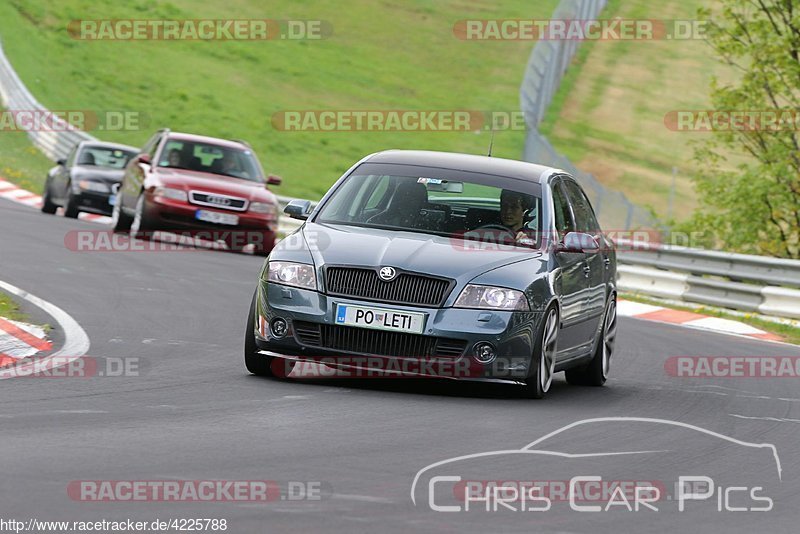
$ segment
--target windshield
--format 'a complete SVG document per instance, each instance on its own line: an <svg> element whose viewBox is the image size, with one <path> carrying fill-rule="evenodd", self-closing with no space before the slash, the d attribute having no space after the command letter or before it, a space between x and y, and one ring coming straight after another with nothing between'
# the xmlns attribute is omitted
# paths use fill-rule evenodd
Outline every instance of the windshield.
<svg viewBox="0 0 800 534"><path fill-rule="evenodd" d="M83 166L93 166L114 169L122 169L127 165L128 161L136 155L136 152L116 148L97 146L84 146L78 155L76 165Z"/></svg>
<svg viewBox="0 0 800 534"><path fill-rule="evenodd" d="M497 178L498 185L488 185L485 176L480 184L468 179L458 180L433 176L404 176L392 174L358 174L357 170L338 188L321 209L315 222L377 228L439 235L460 239L509 244L516 246L538 247L537 237L540 233L541 215L541 197L532 189L523 192L524 181Z"/></svg>
<svg viewBox="0 0 800 534"><path fill-rule="evenodd" d="M238 178L256 182L264 182L258 165L252 152L248 150L235 149L207 143L176 140L169 140L160 155L157 166L203 172Z"/></svg>

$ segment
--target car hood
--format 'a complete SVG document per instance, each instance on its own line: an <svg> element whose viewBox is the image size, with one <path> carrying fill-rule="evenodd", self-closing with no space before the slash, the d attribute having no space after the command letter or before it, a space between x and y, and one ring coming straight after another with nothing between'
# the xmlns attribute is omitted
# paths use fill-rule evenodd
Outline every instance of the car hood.
<svg viewBox="0 0 800 534"><path fill-rule="evenodd" d="M196 190L218 193L245 198L251 201L269 202L277 205L277 199L271 191L267 190L264 184L237 178L208 173L179 169L158 168L153 174L165 186L180 189L185 191Z"/></svg>
<svg viewBox="0 0 800 534"><path fill-rule="evenodd" d="M503 250L492 249L477 250L473 247L466 246L463 240L425 234L349 226L306 223L301 230L312 255L315 265L319 268L325 265L343 265L373 267L391 266L399 269L455 279L461 285L486 272L512 264L541 257L541 252L524 249L507 248Z"/></svg>
<svg viewBox="0 0 800 534"><path fill-rule="evenodd" d="M97 181L109 184L120 183L124 174L124 169L109 169L100 167L88 166L74 166L71 171L71 176L73 180L88 180Z"/></svg>

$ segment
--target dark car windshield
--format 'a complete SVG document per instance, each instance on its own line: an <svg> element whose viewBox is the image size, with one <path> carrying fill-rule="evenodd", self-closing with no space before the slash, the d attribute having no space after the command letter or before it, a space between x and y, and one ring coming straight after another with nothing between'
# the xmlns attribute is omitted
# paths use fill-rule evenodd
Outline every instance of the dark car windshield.
<svg viewBox="0 0 800 534"><path fill-rule="evenodd" d="M542 199L537 189L524 187L525 181L498 178L497 185L490 185L492 180L483 179L478 183L468 177L464 179L442 178L431 172L428 176L384 174L359 174L358 170L341 184L321 209L315 221L326 224L337 224L433 234L462 239L484 241L538 248L537 237L540 233Z"/></svg>
<svg viewBox="0 0 800 534"><path fill-rule="evenodd" d="M159 157L158 166L203 172L238 178L256 182L264 181L254 155L251 151L226 147L207 143L170 139L166 144Z"/></svg>
<svg viewBox="0 0 800 534"><path fill-rule="evenodd" d="M76 165L83 166L91 166L114 169L122 169L127 165L128 161L136 155L136 152L112 147L94 146L89 145L82 148L76 159Z"/></svg>

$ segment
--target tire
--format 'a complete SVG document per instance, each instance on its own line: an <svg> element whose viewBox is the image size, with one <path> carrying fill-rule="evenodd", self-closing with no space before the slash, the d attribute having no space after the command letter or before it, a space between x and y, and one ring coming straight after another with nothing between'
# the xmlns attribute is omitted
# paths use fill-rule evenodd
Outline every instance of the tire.
<svg viewBox="0 0 800 534"><path fill-rule="evenodd" d="M50 198L50 194L49 183L46 181L42 197L42 201L41 212L48 214L55 214L58 206L52 202Z"/></svg>
<svg viewBox="0 0 800 534"><path fill-rule="evenodd" d="M567 382L573 385L598 387L604 385L608 377L611 359L613 355L616 333L617 322L616 305L616 295L612 294L607 303L599 338L593 358L586 366L565 371Z"/></svg>
<svg viewBox="0 0 800 534"><path fill-rule="evenodd" d="M112 211L112 225L114 233L127 233L130 229L132 221L132 218L125 214L121 207L122 200L121 195L118 194L115 204Z"/></svg>
<svg viewBox="0 0 800 534"><path fill-rule="evenodd" d="M142 192L139 196L136 204L135 213L130 225L130 232L133 238L148 241L153 239L153 231L151 222L148 219L146 213L146 202L144 192Z"/></svg>
<svg viewBox="0 0 800 534"><path fill-rule="evenodd" d="M545 314L540 331L538 333L533 356L531 360L532 365L526 383L523 387L522 395L527 398L540 399L544 397L550 389L554 372L559 329L559 316L555 307L550 307Z"/></svg>
<svg viewBox="0 0 800 534"><path fill-rule="evenodd" d="M255 321L257 290L253 296L249 310L244 342L244 356L246 369L252 374L257 376L285 378L291 371L294 366L294 362L280 358L267 356L259 353L255 336Z"/></svg>
<svg viewBox="0 0 800 534"><path fill-rule="evenodd" d="M71 184L68 189L67 197L64 206L64 216L68 218L77 218L80 212L77 206L76 207L74 196L71 191Z"/></svg>

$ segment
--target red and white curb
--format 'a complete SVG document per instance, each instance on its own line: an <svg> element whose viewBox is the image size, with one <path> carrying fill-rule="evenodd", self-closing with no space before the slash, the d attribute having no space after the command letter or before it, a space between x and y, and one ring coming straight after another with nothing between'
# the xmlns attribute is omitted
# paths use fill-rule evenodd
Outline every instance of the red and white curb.
<svg viewBox="0 0 800 534"><path fill-rule="evenodd" d="M782 338L778 335L764 331L744 323L733 320L707 316L701 314L619 299L618 306L618 315L664 323L668 323L727 334L731 334L749 337L756 339L770 341L782 341Z"/></svg>
<svg viewBox="0 0 800 534"><path fill-rule="evenodd" d="M42 205L42 197L36 194L21 188L11 182L0 178L0 198L4 198L23 205L34 208L40 208ZM80 213L78 218L86 221L109 225L112 219L106 216L87 213Z"/></svg>
<svg viewBox="0 0 800 534"><path fill-rule="evenodd" d="M40 327L0 317L0 367L13 363L18 360L32 356L40 352L49 351L52 347L52 343L47 339L45 331Z"/></svg>
<svg viewBox="0 0 800 534"><path fill-rule="evenodd" d="M10 365L0 366L0 380L8 379L43 372L68 365L73 361L83 357L89 351L90 341L88 336L81 326L72 317L59 307L9 283L0 280L0 289L5 291L37 307L50 317L63 333L64 337L63 345L56 351L39 359L22 359L17 365ZM12 329L16 338L34 348L38 345L43 350L45 346L39 343L50 343L37 336L38 331L34 328L31 332L17 323L4 320L3 332L7 322L20 331ZM51 345L47 345L47 350L51 349ZM8 357L15 360L21 358Z"/></svg>

